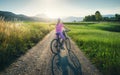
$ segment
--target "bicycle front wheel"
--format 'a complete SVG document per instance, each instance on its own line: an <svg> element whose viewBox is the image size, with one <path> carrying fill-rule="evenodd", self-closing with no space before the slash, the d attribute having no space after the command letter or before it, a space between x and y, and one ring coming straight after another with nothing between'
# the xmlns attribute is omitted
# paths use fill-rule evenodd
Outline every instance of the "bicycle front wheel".
<svg viewBox="0 0 120 75"><path fill-rule="evenodd" d="M71 46L70 39L68 38L66 38L65 42L67 50L71 50Z"/></svg>
<svg viewBox="0 0 120 75"><path fill-rule="evenodd" d="M57 39L53 39L51 42L51 45L50 45L52 53L55 54L57 54L59 49L59 45L58 44Z"/></svg>

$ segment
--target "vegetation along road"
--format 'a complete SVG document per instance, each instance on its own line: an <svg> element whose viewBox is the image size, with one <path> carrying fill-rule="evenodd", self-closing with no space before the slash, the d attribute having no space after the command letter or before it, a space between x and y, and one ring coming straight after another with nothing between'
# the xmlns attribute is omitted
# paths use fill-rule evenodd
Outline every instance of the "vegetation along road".
<svg viewBox="0 0 120 75"><path fill-rule="evenodd" d="M62 50L60 54L55 55L51 53L50 47L50 43L55 37L55 31L50 31L54 28L53 24L42 23L34 22L22 22L24 23L19 22L15 23L11 22L6 22L2 20L0 22L1 29L0 27L0 39L2 39L0 47L0 75L102 75L100 74L107 75L118 75L120 74L119 70L120 62L119 58L120 58L119 50L120 48L119 43L120 45L120 24L116 22L99 22L101 23L93 22L70 23L63 23L71 30L68 34L72 40L71 41L71 51L63 50ZM50 33L47 35L45 34ZM18 57L16 58L13 57Z"/></svg>

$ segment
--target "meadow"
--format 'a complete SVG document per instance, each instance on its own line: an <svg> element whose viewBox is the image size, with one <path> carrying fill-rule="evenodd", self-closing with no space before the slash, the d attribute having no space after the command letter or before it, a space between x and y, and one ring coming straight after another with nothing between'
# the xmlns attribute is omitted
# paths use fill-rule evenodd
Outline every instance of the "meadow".
<svg viewBox="0 0 120 75"><path fill-rule="evenodd" d="M65 24L71 31L67 34L73 39L71 40L75 41L78 46L82 51L89 59L103 74L104 75L120 75L120 70L119 72L120 68L120 23L104 22L100 22L102 23L65 23Z"/></svg>
<svg viewBox="0 0 120 75"><path fill-rule="evenodd" d="M49 25L49 23L33 22L6 22L2 19L0 19L0 70L2 70L6 67L8 66L17 58L23 54L27 52L27 50L34 46L37 43L48 33L53 29L53 26L51 25Z"/></svg>

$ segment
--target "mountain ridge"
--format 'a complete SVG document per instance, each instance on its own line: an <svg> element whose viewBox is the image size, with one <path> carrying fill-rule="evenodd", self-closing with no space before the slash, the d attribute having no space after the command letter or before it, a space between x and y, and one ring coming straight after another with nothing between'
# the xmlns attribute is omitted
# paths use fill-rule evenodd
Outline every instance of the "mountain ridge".
<svg viewBox="0 0 120 75"><path fill-rule="evenodd" d="M15 20L20 21L43 21L41 22L46 21L45 19L34 16L32 17L21 14L16 14L12 12L6 11L0 11L0 17L1 17L6 21L17 21Z"/></svg>
<svg viewBox="0 0 120 75"><path fill-rule="evenodd" d="M24 15L25 14L16 14L12 12L6 11L1 11L0 9L0 17L1 17L6 21L34 21L45 22L49 22L54 21L57 19L52 19L50 18L45 14L44 13L36 15L37 16L32 16L32 17ZM85 17L79 17L70 16L62 18L62 21L65 22L78 22L83 21L83 18ZM104 15L101 16L105 17L115 17L115 15L111 14L108 14Z"/></svg>

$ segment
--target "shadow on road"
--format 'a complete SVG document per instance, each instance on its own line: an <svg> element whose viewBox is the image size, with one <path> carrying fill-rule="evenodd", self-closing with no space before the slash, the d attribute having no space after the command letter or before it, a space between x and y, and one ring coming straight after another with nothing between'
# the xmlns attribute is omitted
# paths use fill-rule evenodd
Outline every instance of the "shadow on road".
<svg viewBox="0 0 120 75"><path fill-rule="evenodd" d="M69 51L68 53L69 54L63 57L59 54L54 55L51 61L51 65L52 63L51 67L52 75L82 75L81 65L77 57L74 53L73 51Z"/></svg>

